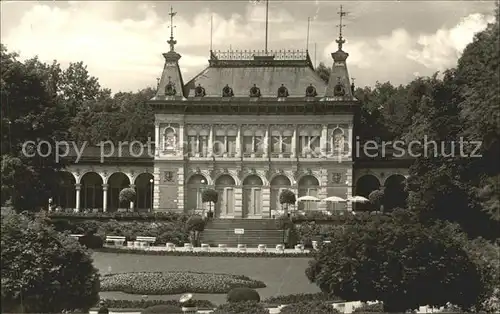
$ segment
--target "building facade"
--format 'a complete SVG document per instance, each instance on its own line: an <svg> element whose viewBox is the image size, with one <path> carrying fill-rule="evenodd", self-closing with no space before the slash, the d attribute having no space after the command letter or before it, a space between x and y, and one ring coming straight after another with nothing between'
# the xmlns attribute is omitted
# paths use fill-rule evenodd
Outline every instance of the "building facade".
<svg viewBox="0 0 500 314"><path fill-rule="evenodd" d="M209 66L191 80L185 83L179 66L180 54L175 51L176 42L171 35L169 52L163 54L165 63L155 96L149 103L155 110L155 140L153 152L114 156L102 163L99 159L99 149L87 149L80 163L68 166L62 174L63 183L56 195L56 203L76 210L89 209L117 210L120 206L118 199L119 191L125 187L134 187L138 196L133 208L139 210L192 212L209 207L201 202L204 189L215 189L220 197L213 210L216 218L268 218L273 216L274 211L280 209L279 196L282 190L291 189L298 197L309 195L321 199L331 196L347 198L354 194L365 196L387 182L401 182L407 175L408 163L394 163L377 160L363 160L355 164L354 147L354 118L361 106L353 94L355 84L351 84L346 62L349 55L343 49L344 38L337 39L338 50L332 53L332 71L327 85L316 73L307 51L246 51L210 52ZM331 209L332 204L320 202L298 203L298 209L313 210ZM352 204L336 204L335 209L352 209Z"/></svg>

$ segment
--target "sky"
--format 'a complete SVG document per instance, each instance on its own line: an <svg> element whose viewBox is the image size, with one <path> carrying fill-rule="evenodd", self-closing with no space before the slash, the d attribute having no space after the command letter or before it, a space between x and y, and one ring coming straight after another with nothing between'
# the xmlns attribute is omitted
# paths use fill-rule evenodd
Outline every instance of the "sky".
<svg viewBox="0 0 500 314"><path fill-rule="evenodd" d="M174 19L174 36L178 43L174 49L181 55L180 65L185 82L207 67L212 33L212 46L214 50L244 49L263 50L265 46L265 3L256 1L183 1L1 1L1 41L9 50L18 52L22 60L36 56L47 63L56 60L65 68L71 62L84 61L91 75L96 76L103 87L109 88L113 91L136 91L146 87L154 87L164 65L163 53L169 50L167 42L170 36L170 7L177 13ZM484 29L494 18L495 1L394 1L287 1L269 0L269 49L308 49L313 61L332 65L331 53L338 49L335 40L338 36L339 12L340 4L348 13L344 18L343 34L346 40L343 50L349 53L347 61L350 74L355 80L357 86L372 86L377 82L390 81L394 84L405 84L417 76L427 76L454 66L466 45L472 41L474 34ZM307 18L310 16L309 41L307 45Z"/></svg>

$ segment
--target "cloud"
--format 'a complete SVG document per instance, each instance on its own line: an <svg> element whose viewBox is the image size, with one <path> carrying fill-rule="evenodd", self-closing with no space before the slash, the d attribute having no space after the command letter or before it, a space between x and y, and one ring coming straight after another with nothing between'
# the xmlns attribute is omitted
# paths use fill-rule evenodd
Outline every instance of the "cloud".
<svg viewBox="0 0 500 314"><path fill-rule="evenodd" d="M472 42L475 34L485 29L489 23L493 23L495 19L494 16L487 16L480 14L472 14L462 19L459 24L450 29L439 29L435 34L429 35L420 35L417 41L419 48L413 49L408 53L408 57L430 68L441 70L454 66L457 60L461 55L466 46Z"/></svg>
<svg viewBox="0 0 500 314"><path fill-rule="evenodd" d="M92 75L98 77L102 85L115 91L122 90L135 90L156 84L155 78L161 74L164 60L160 53L168 51L167 41L170 34L168 19L160 18L155 11L153 6L145 4L137 5L136 10L143 14L141 19L116 19L115 14L121 2L94 2L72 1L64 9L40 2L25 11L17 25L6 32L2 31L2 41L9 49L20 52L23 59L37 55L43 60L49 62L56 58L63 66L67 66L69 62L84 61ZM183 55L180 63L186 79L187 79L208 64L210 40L210 25L211 13L207 10L202 10L190 20L178 14L175 18L175 37L178 43L175 49ZM218 14L213 14L213 44L215 48L232 48L248 49L263 45L264 24L258 18L264 6L248 4L244 15L234 13L227 19ZM293 39L293 28L286 24L294 20L283 10L270 15L271 24L275 36L279 37L280 31L286 31L285 35L287 39Z"/></svg>
<svg viewBox="0 0 500 314"><path fill-rule="evenodd" d="M473 39L475 34L485 29L489 23L494 21L494 17L477 14L471 14L462 19L458 24L448 29L442 28L431 34L411 34L406 30L401 28L393 30L390 34L373 38L354 37L344 45L344 50L349 53L348 66L352 73L358 78L357 82L362 85L371 85L377 81L391 81L401 83L410 80L416 75L430 75L437 71L441 71L454 66L464 49ZM336 42L331 42L325 49L323 53L324 60L331 60L330 53L338 49Z"/></svg>

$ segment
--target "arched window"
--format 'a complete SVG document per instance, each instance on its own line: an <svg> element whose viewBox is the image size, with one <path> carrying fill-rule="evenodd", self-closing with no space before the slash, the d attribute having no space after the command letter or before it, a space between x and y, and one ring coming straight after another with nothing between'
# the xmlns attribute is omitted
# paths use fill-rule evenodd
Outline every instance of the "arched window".
<svg viewBox="0 0 500 314"><path fill-rule="evenodd" d="M174 150L176 145L176 133L173 127L168 127L165 129L164 136L164 142L163 149L166 150Z"/></svg>

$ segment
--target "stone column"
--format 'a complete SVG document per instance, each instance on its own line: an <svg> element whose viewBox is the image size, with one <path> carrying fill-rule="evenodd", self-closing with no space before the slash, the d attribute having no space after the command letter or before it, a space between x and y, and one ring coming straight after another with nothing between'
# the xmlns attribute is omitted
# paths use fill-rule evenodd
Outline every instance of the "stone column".
<svg viewBox="0 0 500 314"><path fill-rule="evenodd" d="M241 144L242 140L241 135L241 125L238 125L237 135L236 144L236 157L241 157Z"/></svg>
<svg viewBox="0 0 500 314"><path fill-rule="evenodd" d="M320 182L320 188L318 192L318 198L323 199L327 197L328 195L328 190L327 192L328 184L328 170L326 169L321 169L319 174ZM323 202L319 202L318 207L319 210L323 211L327 210L327 203L322 201Z"/></svg>
<svg viewBox="0 0 500 314"><path fill-rule="evenodd" d="M159 167L154 167L153 174L154 178L153 195L153 211L158 211L159 209L160 199L160 191L159 187L160 183L160 171Z"/></svg>
<svg viewBox="0 0 500 314"><path fill-rule="evenodd" d="M185 153L184 148L184 125L185 124L181 123L179 125L179 132L177 140L178 144L177 142L178 147L177 150L177 154L181 156L184 156Z"/></svg>
<svg viewBox="0 0 500 314"><path fill-rule="evenodd" d="M350 125L349 123L348 134L349 152L347 152L347 155L352 158L353 158L353 156L356 151L356 143L353 143L353 124L351 123Z"/></svg>
<svg viewBox="0 0 500 314"><path fill-rule="evenodd" d="M135 207L134 205L134 201L131 201L130 204L130 208L133 212ZM135 190L135 184L130 184L129 188L130 186L130 188Z"/></svg>
<svg viewBox="0 0 500 314"><path fill-rule="evenodd" d="M159 156L160 148L160 142L161 144L160 137L160 126L159 122L155 122L155 156Z"/></svg>
<svg viewBox="0 0 500 314"><path fill-rule="evenodd" d="M209 130L208 148L208 157L212 157L213 155L213 145L214 147L213 140L213 133L214 129L213 125L210 125Z"/></svg>
<svg viewBox="0 0 500 314"><path fill-rule="evenodd" d="M80 195L81 185L82 184L79 183L75 184L76 197L75 201L76 201L75 207L76 212L79 212L80 210Z"/></svg>
<svg viewBox="0 0 500 314"><path fill-rule="evenodd" d="M353 178L353 174L352 165L351 167L347 169L346 174L347 196L347 198L348 198L352 197L353 193L353 184L354 186ZM347 209L348 211L352 211L352 202L347 201Z"/></svg>
<svg viewBox="0 0 500 314"><path fill-rule="evenodd" d="M262 190L262 208L261 217L264 218L269 218L270 214L270 186L263 186L261 192Z"/></svg>
<svg viewBox="0 0 500 314"><path fill-rule="evenodd" d="M234 191L235 208L234 209L234 218L241 218L242 216L242 187L240 186L235 186Z"/></svg>
<svg viewBox="0 0 500 314"><path fill-rule="evenodd" d="M184 178L185 178L184 171L184 167L180 166L178 169L177 173L178 177L178 185L177 190L178 188L177 197L177 211L182 213L183 211L184 213L184 197L185 193Z"/></svg>
<svg viewBox="0 0 500 314"><path fill-rule="evenodd" d="M102 185L103 189L103 212L106 212L107 210L107 198L108 186L110 185L106 184L104 184Z"/></svg>
<svg viewBox="0 0 500 314"><path fill-rule="evenodd" d="M322 127L322 130L320 140L320 145L321 157L324 158L327 156L327 147L328 137L327 126L325 123Z"/></svg>
<svg viewBox="0 0 500 314"><path fill-rule="evenodd" d="M269 127L267 124L264 136L264 152L263 156L264 158L268 158L269 144Z"/></svg>
<svg viewBox="0 0 500 314"><path fill-rule="evenodd" d="M291 156L292 158L296 158L297 150L297 125L294 125L293 133L292 137L291 150Z"/></svg>

